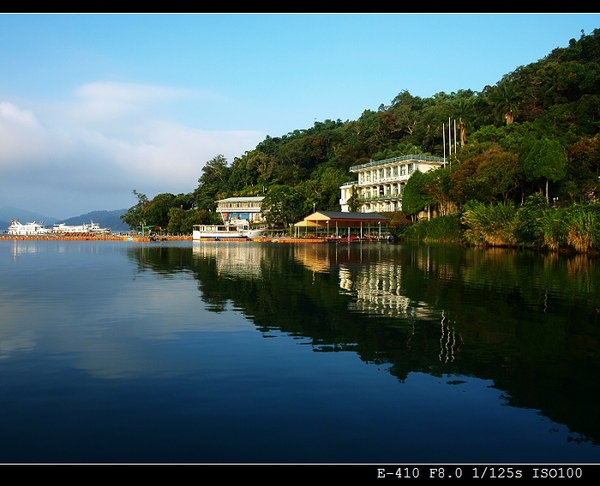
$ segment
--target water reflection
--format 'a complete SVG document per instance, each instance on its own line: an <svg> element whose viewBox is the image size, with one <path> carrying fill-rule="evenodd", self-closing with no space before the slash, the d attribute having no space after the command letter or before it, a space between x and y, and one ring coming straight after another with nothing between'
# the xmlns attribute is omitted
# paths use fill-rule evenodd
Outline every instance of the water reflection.
<svg viewBox="0 0 600 486"><path fill-rule="evenodd" d="M214 260L217 272L219 276L257 277L261 277L261 266L264 253L259 245L255 245L242 243L225 244L218 242L200 242L194 241L192 248L193 256L197 258Z"/></svg>
<svg viewBox="0 0 600 486"><path fill-rule="evenodd" d="M0 361L15 390L23 390L21 378L33 368L31 389L46 389L48 379L63 393L64 369L51 373L57 363L69 362L68 373L81 372L83 392L75 398L86 405L90 378L112 382L99 387L107 393L120 382L135 411L140 398L156 393L157 406L148 405L150 419L176 427L192 416L221 439L224 426L232 433L250 427L245 414L260 418L256 427L284 440L291 434L311 436L294 451L315 451L315 434L346 428L340 443L320 445L328 451L343 450L347 442L378 458L425 457L433 446L432 436L446 430L438 449L452 445L458 458L461 444L473 451L485 450L489 462L497 442L506 445L502 461L535 442L531 429L542 435L539 457L552 448L555 459L570 444L599 445L600 419L596 411L600 393L600 288L599 261L584 256L544 255L526 252L370 243L297 245L289 244L187 242L150 244L20 241L0 245L0 303L4 313L0 331ZM166 405L182 413L170 421L160 414ZM214 440L203 449L205 458L213 457ZM600 457L600 449L587 448L585 458ZM468 436L481 433L476 427L484 427L489 434L476 440ZM279 446L274 446L267 457L279 457ZM122 412L117 398L107 406ZM326 458L353 456L328 452ZM429 460L456 460L442 455ZM391 452L376 455L374 447ZM391 435L384 442L381 430ZM234 428L231 416L239 419Z"/></svg>
<svg viewBox="0 0 600 486"><path fill-rule="evenodd" d="M24 255L30 253L36 253L39 249L39 245L34 241L27 241L29 240L19 241L15 240L10 242L11 247L11 257L13 261L17 261L21 255Z"/></svg>
<svg viewBox="0 0 600 486"><path fill-rule="evenodd" d="M235 255L231 261L242 262L247 251L249 267L226 265L230 277L244 278L252 268L252 274L274 283L265 295L259 286L245 296L230 286L227 293L240 309L245 309L261 330L276 328L291 335L309 337L316 351L343 350L356 352L365 362L389 364L389 371L403 382L411 372L419 371L438 376L458 374L493 380L495 386L504 390L511 405L535 408L597 442L600 438L600 421L591 408L600 395L597 377L600 370L599 291L600 274L597 260L588 257L547 255L507 250L458 249L439 247L375 244L327 245L292 245L276 253L264 246L247 246L226 249L213 247L204 251ZM306 271L281 264L291 260L301 265ZM256 300L270 303L263 308L256 307ZM334 279L337 283L336 293L330 284Z"/></svg>

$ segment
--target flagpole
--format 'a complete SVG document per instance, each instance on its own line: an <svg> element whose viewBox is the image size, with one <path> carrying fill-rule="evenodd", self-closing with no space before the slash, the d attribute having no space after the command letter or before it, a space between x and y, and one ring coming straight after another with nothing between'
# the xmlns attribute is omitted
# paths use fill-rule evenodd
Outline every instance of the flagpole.
<svg viewBox="0 0 600 486"><path fill-rule="evenodd" d="M444 122L442 126L443 142L443 150L444 168L446 165L446 152L445 129L445 125Z"/></svg>
<svg viewBox="0 0 600 486"><path fill-rule="evenodd" d="M451 130L451 126L450 117L449 118L448 133L449 151L449 159L451 165L452 146Z"/></svg>
<svg viewBox="0 0 600 486"><path fill-rule="evenodd" d="M455 119L453 120L454 126L454 152L456 155L457 149L457 145L456 128L456 121Z"/></svg>

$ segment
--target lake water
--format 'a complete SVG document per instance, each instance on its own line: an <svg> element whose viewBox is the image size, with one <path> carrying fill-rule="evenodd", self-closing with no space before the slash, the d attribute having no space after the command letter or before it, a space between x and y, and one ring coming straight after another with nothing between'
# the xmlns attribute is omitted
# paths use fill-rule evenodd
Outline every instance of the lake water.
<svg viewBox="0 0 600 486"><path fill-rule="evenodd" d="M586 256L544 255L526 252L380 243L325 244L75 241L0 241L0 463L19 463L600 463L600 261Z"/></svg>

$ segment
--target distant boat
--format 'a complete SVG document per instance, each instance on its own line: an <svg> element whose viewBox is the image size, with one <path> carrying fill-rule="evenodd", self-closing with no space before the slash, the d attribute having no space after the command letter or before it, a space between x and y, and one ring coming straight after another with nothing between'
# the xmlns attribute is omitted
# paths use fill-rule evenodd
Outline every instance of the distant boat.
<svg viewBox="0 0 600 486"><path fill-rule="evenodd" d="M46 228L42 223L30 222L23 224L17 219L13 219L6 232L10 236L30 236L76 234L105 234L110 233L110 229L102 228L93 221L89 224L84 223L81 225L70 226L63 223L56 224L51 228Z"/></svg>
<svg viewBox="0 0 600 486"><path fill-rule="evenodd" d="M12 235L24 236L33 235L38 235L47 234L51 232L51 230L44 227L42 223L30 222L23 224L17 219L12 219L9 228L8 226L7 234Z"/></svg>
<svg viewBox="0 0 600 486"><path fill-rule="evenodd" d="M110 229L102 228L97 224L92 221L89 225L85 223L81 225L67 225L64 223L55 224L52 230L55 233L83 233L87 234L92 233L109 233Z"/></svg>
<svg viewBox="0 0 600 486"><path fill-rule="evenodd" d="M192 236L193 240L213 240L215 241L233 239L246 240L263 236L266 230L265 228L254 229L250 228L250 223L246 220L239 219L237 220L232 220L220 225L193 225L193 232Z"/></svg>

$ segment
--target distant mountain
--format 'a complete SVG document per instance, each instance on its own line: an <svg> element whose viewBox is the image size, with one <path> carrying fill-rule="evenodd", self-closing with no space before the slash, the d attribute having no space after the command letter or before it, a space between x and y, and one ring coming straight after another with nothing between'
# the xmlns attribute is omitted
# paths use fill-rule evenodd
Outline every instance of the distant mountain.
<svg viewBox="0 0 600 486"><path fill-rule="evenodd" d="M3 206L0 210L0 230L4 230L8 228L12 219L17 219L23 223L30 222L34 222L41 223L47 226L50 226L60 221L58 219L46 216L42 214L8 206Z"/></svg>
<svg viewBox="0 0 600 486"><path fill-rule="evenodd" d="M127 209L110 211L100 210L63 220L47 216L37 213L8 206L5 206L0 209L0 232L7 229L12 219L17 219L23 223L35 221L49 227L57 223L63 222L68 225L79 225L92 222L97 223L103 228L109 228L114 232L129 231L129 227L121 221L120 216L126 213Z"/></svg>
<svg viewBox="0 0 600 486"><path fill-rule="evenodd" d="M120 216L126 213L128 209L120 209L122 210L106 211L94 211L86 214L59 221L64 223L67 225L80 225L84 223L92 223L90 222L98 223L100 227L109 229L115 232L126 231L130 230L129 226L121 221Z"/></svg>

